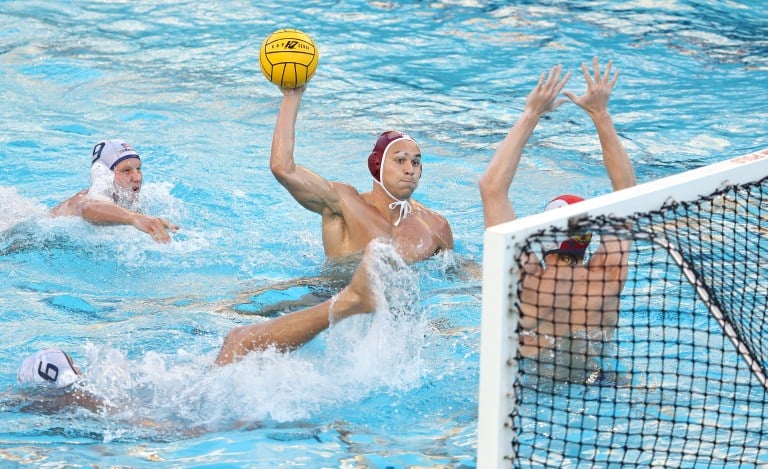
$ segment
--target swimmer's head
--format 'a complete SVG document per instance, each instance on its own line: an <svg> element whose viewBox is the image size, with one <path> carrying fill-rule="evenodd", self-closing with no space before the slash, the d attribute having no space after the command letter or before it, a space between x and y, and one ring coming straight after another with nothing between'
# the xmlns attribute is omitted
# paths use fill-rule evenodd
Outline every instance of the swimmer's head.
<svg viewBox="0 0 768 469"><path fill-rule="evenodd" d="M390 130L381 134L368 158L368 165L370 173L375 180L381 182L382 170L382 164L387 152L391 145L399 141L404 140L410 141L416 143L415 140L408 135L398 131Z"/></svg>
<svg viewBox="0 0 768 469"><path fill-rule="evenodd" d="M98 143L94 146L92 153L92 165L98 162L108 169L113 171L120 162L129 158L135 158L141 160L138 154L130 144L123 140L119 139L113 139L111 140L105 140Z"/></svg>
<svg viewBox="0 0 768 469"><path fill-rule="evenodd" d="M562 242L558 248L546 251L544 254L545 257L550 254L557 254L563 256L568 256L580 261L582 260L591 241L592 233L582 233L571 237ZM583 201L584 199L578 196L565 194L557 197L549 202L544 211L547 211L570 205Z"/></svg>
<svg viewBox="0 0 768 469"><path fill-rule="evenodd" d="M89 192L89 196L113 202L129 210L136 211L139 202L139 198L143 177L141 171L142 162L138 154L132 146L123 140L119 139L101 141L94 146L92 154L91 179L92 183Z"/></svg>
<svg viewBox="0 0 768 469"><path fill-rule="evenodd" d="M46 349L37 352L25 359L21 366L17 375L17 378L20 383L27 383L46 384L61 388L66 387L74 383L79 379L81 375L80 371L76 368L70 356L64 352L58 349Z"/></svg>

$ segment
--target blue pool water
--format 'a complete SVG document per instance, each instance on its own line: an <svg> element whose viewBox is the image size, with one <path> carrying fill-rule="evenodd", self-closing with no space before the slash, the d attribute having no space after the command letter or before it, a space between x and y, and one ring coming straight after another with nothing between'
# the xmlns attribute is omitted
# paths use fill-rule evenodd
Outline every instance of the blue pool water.
<svg viewBox="0 0 768 469"><path fill-rule="evenodd" d="M567 89L584 90L579 64L597 54L622 71L610 106L641 183L768 146L768 5L758 1L577 1L509 2L496 1L368 2L300 1L222 2L0 1L0 321L0 407L0 460L3 464L141 466L156 462L172 467L474 467L476 453L480 280L455 274L456 264L482 260L482 214L476 183L498 143L511 127L539 73L558 62L575 73ZM419 294L404 316L390 312L345 322L294 355L255 354L237 365L217 370L209 367L228 329L261 320L259 306L300 297L307 288L280 290L268 286L324 273L318 216L302 209L270 175L268 157L280 92L263 78L256 63L261 40L275 28L298 27L315 38L321 53L319 69L304 97L297 132L297 160L330 179L345 180L365 191L372 185L364 162L379 132L391 128L406 130L422 144L425 168L417 199L443 213L452 224L457 250L412 267ZM48 219L45 211L88 185L89 152L97 140L119 137L132 142L144 160L143 209L181 225L172 245L156 245L144 234L127 227L94 227L74 219ZM591 122L574 106L563 106L541 123L531 141L511 194L521 215L533 214L556 193L602 194L608 187ZM24 411L15 372L25 355L51 345L69 350L99 393L124 409L118 415L100 416L79 409L54 414Z"/></svg>

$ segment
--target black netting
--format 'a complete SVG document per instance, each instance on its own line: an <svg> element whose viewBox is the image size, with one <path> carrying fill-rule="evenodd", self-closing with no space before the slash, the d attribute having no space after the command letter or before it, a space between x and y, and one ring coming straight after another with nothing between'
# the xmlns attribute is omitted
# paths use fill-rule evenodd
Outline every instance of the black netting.
<svg viewBox="0 0 768 469"><path fill-rule="evenodd" d="M768 301L768 201L763 199L767 181L728 188L694 202L669 205L657 211L622 219L603 217L578 221L566 233L549 230L530 237L522 248L517 270L523 274L515 285L514 313L520 315L519 375L514 383L517 405L513 413L515 465L519 467L752 467L768 464L768 406L764 376L768 373L768 327L765 320ZM573 234L593 233L586 260L609 251L607 270L550 266L540 271L543 254ZM620 271L622 251L627 262L626 281L615 304L616 271ZM585 274L592 286L585 291Z"/></svg>

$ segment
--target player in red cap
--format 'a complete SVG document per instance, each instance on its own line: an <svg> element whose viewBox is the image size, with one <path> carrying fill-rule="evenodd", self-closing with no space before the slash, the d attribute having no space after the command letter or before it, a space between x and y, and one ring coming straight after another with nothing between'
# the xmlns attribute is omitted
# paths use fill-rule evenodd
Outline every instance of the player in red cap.
<svg viewBox="0 0 768 469"><path fill-rule="evenodd" d="M322 216L322 237L326 257L335 258L361 252L372 239L388 239L405 261L412 262L423 260L442 250L452 250L454 246L451 228L446 218L411 198L422 176L421 151L417 143L406 134L395 131L384 132L379 138L368 160L369 169L374 180L372 191L362 193L347 183L330 181L305 167L295 163L294 156L296 118L305 86L293 89L282 89L283 98L274 130L270 163L271 170L276 178L302 206Z"/></svg>
<svg viewBox="0 0 768 469"><path fill-rule="evenodd" d="M589 357L599 354L599 348L609 339L618 322L619 298L627 278L630 241L603 233L594 252L584 261L592 235L587 233L567 240L543 254L543 261L533 254L522 260L520 307L522 312L521 352L524 356L537 357L540 364L559 354L554 367L555 378L593 381L601 380L601 371ZM525 146L541 116L556 109L569 100L584 110L591 118L596 127L602 150L603 160L614 191L634 186L636 182L633 166L615 128L608 110L609 97L618 77L618 71L611 77L611 61L607 63L602 74L597 57L593 59L594 78L585 63L581 64L588 90L580 97L569 91L562 93L569 99L558 99L570 76L569 72L562 77L562 68L559 64L550 70L549 75L542 73L538 83L527 97L523 112L495 153L479 183L486 227L514 220L516 215L508 194ZM549 202L546 211L582 201L579 196L562 195Z"/></svg>

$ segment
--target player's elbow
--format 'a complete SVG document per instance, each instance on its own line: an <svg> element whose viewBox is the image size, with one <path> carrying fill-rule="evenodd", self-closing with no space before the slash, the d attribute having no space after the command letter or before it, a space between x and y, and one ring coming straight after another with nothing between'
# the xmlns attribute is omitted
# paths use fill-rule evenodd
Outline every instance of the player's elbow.
<svg viewBox="0 0 768 469"><path fill-rule="evenodd" d="M481 178L478 185L480 194L481 202L484 210L491 209L500 205L508 202L507 196L506 192L502 192L489 178Z"/></svg>
<svg viewBox="0 0 768 469"><path fill-rule="evenodd" d="M481 198L485 199L492 190L492 185L489 179L488 173L484 173L478 180L478 186Z"/></svg>
<svg viewBox="0 0 768 469"><path fill-rule="evenodd" d="M273 175L279 180L286 177L290 172L284 163L279 161L272 160L270 163L270 169Z"/></svg>
<svg viewBox="0 0 768 469"><path fill-rule="evenodd" d="M272 161L270 164L270 169L274 177L283 185L290 185L293 180L297 177L296 164L291 164L285 163L278 161Z"/></svg>
<svg viewBox="0 0 768 469"><path fill-rule="evenodd" d="M478 179L478 186L482 202L494 201L498 199L507 199L508 186L501 184L499 180L492 174L486 172Z"/></svg>
<svg viewBox="0 0 768 469"><path fill-rule="evenodd" d="M223 344L215 361L217 365L222 366L233 363L246 355L249 351L245 343L247 327L237 327L229 331L229 332L226 336Z"/></svg>
<svg viewBox="0 0 768 469"><path fill-rule="evenodd" d="M99 216L101 212L99 207L100 203L95 201L89 200L85 200L78 204L76 211L78 215L87 221L98 224L101 221Z"/></svg>

